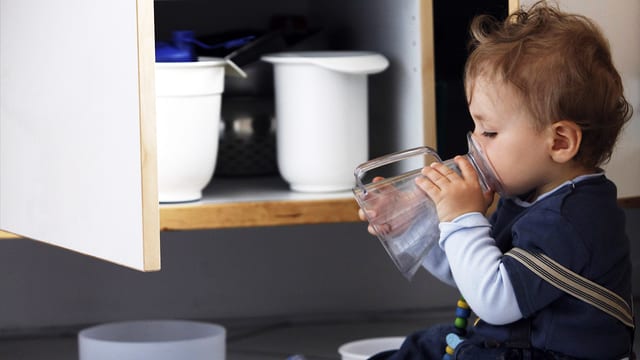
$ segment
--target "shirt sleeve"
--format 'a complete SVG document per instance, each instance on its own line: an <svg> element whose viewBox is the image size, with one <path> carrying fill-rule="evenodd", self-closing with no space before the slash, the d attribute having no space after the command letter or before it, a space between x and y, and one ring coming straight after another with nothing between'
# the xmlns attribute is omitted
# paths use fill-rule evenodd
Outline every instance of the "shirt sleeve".
<svg viewBox="0 0 640 360"><path fill-rule="evenodd" d="M438 246L435 246L427 253L421 265L435 277L441 281L445 283L454 287L457 286L455 282L452 275L449 264L446 254L443 249Z"/></svg>
<svg viewBox="0 0 640 360"><path fill-rule="evenodd" d="M490 234L491 226L487 219L480 213L469 213L461 216L450 222L444 222L440 223L441 236L439 242L440 248L445 252L452 276L459 290L476 314L486 322L495 325L500 325L515 322L523 317L509 275L502 262L503 255Z"/></svg>

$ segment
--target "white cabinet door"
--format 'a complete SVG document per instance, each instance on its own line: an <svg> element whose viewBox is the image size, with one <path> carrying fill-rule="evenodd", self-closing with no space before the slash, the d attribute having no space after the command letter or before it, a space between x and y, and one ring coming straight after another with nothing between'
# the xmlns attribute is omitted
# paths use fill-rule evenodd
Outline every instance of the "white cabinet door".
<svg viewBox="0 0 640 360"><path fill-rule="evenodd" d="M157 270L160 266L159 206L157 201L155 120L153 0L0 0L0 229L26 237L66 248L140 270Z"/></svg>

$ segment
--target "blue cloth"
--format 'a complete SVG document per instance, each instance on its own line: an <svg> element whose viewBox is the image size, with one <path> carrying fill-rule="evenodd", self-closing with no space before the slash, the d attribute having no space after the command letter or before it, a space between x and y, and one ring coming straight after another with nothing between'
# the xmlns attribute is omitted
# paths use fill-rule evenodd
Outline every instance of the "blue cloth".
<svg viewBox="0 0 640 360"><path fill-rule="evenodd" d="M491 219L493 226L492 234L503 253L514 247L545 254L569 269L615 292L630 304L632 304L630 246L625 231L625 215L617 204L617 189L604 175L574 183L567 184L544 199L526 207L514 200L501 200L499 208ZM509 257L503 257L502 261L509 274L523 317L531 319L532 325L531 341L533 346L540 349L547 349L581 358L594 359L621 358L628 355L631 340L629 329L616 319L596 308L562 292L538 277L520 263ZM481 322L475 329L477 333L500 340L507 340L510 326L494 326Z"/></svg>
<svg viewBox="0 0 640 360"><path fill-rule="evenodd" d="M483 337L471 332L462 343L457 346L452 357L458 360L518 360L522 359L555 360L571 360L572 358L551 352L530 348L500 346L496 343L486 341ZM398 351L386 351L375 355L368 360L442 360L446 344L445 339L448 334L456 331L453 325L438 325L413 333L404 342Z"/></svg>

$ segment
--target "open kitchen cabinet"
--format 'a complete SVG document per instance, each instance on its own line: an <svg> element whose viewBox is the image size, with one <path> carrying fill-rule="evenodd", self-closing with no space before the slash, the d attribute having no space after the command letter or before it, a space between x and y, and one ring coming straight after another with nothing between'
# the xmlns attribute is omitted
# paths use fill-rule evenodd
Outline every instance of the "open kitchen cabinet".
<svg viewBox="0 0 640 360"><path fill-rule="evenodd" d="M160 268L160 231L358 221L357 206L350 192L325 194L291 193L279 178L219 178L215 176L201 201L174 205L158 205L155 132L154 39L165 39L171 30L190 29L202 34L252 27L267 27L273 15L303 16L310 26L319 26L322 43L316 50L372 50L387 56L391 67L369 79L370 157L425 144L439 149L446 156L467 150L448 146L468 129L452 109L459 109L460 83L441 66L457 71L448 57L438 59L439 53L464 50L464 42L447 38L454 30L466 32L467 19L454 17L465 9L492 9L499 14L517 6L517 1L479 1L448 2L436 0L266 0L157 0L60 0L0 0L0 227L3 237L24 236L148 272Z"/></svg>
<svg viewBox="0 0 640 360"><path fill-rule="evenodd" d="M362 50L379 52L389 59L391 65L384 72L369 77L369 136L370 158L426 144L437 149L446 157L467 152L465 134L471 124L462 87L461 75L466 53L467 25L474 14L487 12L499 17L505 17L509 10L517 8L518 2L503 0L463 1L404 0L400 1L382 0L309 0L292 2L284 0L257 1L245 0L226 2L211 0L155 1L156 38L168 39L172 30L189 29L199 34L213 34L249 28L266 29L287 18L291 27L306 27L318 31L290 50ZM339 194L306 194L290 192L283 180L265 181L260 178L223 178L215 175L206 193L206 198L196 204L161 205L161 228L171 230L352 221L358 221L356 216L357 206L350 191ZM226 96L223 92L223 110ZM422 164L404 164L415 167Z"/></svg>
<svg viewBox="0 0 640 360"><path fill-rule="evenodd" d="M215 34L255 28L266 30L275 22L289 21L288 26L309 29L312 34L286 51L307 50L367 50L381 53L390 60L390 67L383 72L369 77L369 133L371 157L427 143L435 146L435 121L432 38L431 1L406 0L399 2L395 1L337 0L323 1L311 0L294 2L279 0L264 2L245 0L231 2L175 0L155 2L156 36L160 39L168 39L172 30L189 29L198 34ZM179 230L186 229L357 221L357 206L350 191L325 194L298 193L289 191L286 184L276 174L273 178L255 177L223 177L214 172L214 179L205 191L205 198L198 203L166 205L160 207L162 229ZM229 97L223 92L222 111ZM272 65L264 63L269 69Z"/></svg>
<svg viewBox="0 0 640 360"><path fill-rule="evenodd" d="M0 226L4 237L20 236L52 244L144 271L160 269L160 231L190 229L357 221L357 206L350 192L335 194L302 194L289 192L278 179L213 180L201 202L160 206L157 201L156 166L154 68L154 39L166 31L182 28L212 32L265 24L273 14L293 14L305 16L311 24L320 24L329 41L326 49L372 50L383 53L394 64L385 73L370 80L371 134L385 134L384 138L371 137L371 156L425 143L435 145L435 131L431 1L352 0L348 1L271 1L243 0L230 2L216 0L180 1L122 0L111 1L87 0L48 1L44 0L0 0Z"/></svg>

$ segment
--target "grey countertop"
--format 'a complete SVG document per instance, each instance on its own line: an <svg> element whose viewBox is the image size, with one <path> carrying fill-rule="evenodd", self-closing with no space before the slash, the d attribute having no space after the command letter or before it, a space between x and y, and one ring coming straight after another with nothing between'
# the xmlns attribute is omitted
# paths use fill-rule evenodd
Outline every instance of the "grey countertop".
<svg viewBox="0 0 640 360"><path fill-rule="evenodd" d="M227 326L227 360L284 360L295 354L301 354L308 360L339 359L338 347L344 343L366 338L394 336L404 336L414 331L438 322L449 321L453 314L448 313L416 314L399 314L376 316L367 319L321 320L315 319L307 321L286 322L255 325L237 325ZM0 339L0 359L23 360L78 360L77 337L72 333L64 335L29 337Z"/></svg>
<svg viewBox="0 0 640 360"><path fill-rule="evenodd" d="M302 320L294 322L278 322L255 324L248 323L242 324L224 325L227 329L227 360L284 360L295 354L303 355L306 360L339 360L338 347L347 342L368 338L395 336L403 336L434 324L451 321L454 312L441 311L429 313L378 314L365 319ZM78 360L77 337L72 333L64 335L0 339L0 359L23 360ZM640 336L636 333L636 350L640 344Z"/></svg>

